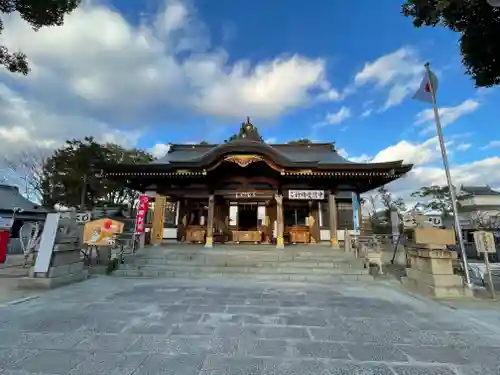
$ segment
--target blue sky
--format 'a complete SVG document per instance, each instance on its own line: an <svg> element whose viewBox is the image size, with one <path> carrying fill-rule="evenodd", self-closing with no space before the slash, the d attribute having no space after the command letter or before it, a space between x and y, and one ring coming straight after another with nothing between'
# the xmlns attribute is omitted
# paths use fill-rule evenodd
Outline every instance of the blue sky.
<svg viewBox="0 0 500 375"><path fill-rule="evenodd" d="M33 33L16 16L6 19L3 43L27 52L33 71L28 77L0 74L0 145L11 154L22 148L27 138L35 139L38 147L54 148L64 139L89 135L151 150L161 155L167 143L221 142L235 132L246 116L250 116L266 140L283 143L298 138L309 138L319 142L334 142L342 155L357 161L381 161L402 159L416 166L407 180L392 184L394 191L403 195L420 186L444 182L430 106L410 99L423 77L423 63L428 60L439 78L438 102L441 108L445 135L457 182L500 187L500 131L496 130L499 118L495 105L500 99L498 89L477 90L461 65L456 34L442 28L417 29L400 14L401 1L329 0L274 2L268 1L200 0L122 1L88 2L66 20L65 26Z"/></svg>

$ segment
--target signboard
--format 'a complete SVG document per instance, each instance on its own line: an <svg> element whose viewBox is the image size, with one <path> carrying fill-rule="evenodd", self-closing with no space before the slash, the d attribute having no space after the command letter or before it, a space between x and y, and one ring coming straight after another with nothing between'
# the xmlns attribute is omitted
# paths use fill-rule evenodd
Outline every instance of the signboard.
<svg viewBox="0 0 500 375"><path fill-rule="evenodd" d="M8 229L10 230L12 228L13 222L12 218L10 218L0 217L0 228L4 229Z"/></svg>
<svg viewBox="0 0 500 375"><path fill-rule="evenodd" d="M88 222L91 221L91 212L89 211L85 212L76 213L76 220L77 224L83 224Z"/></svg>
<svg viewBox="0 0 500 375"><path fill-rule="evenodd" d="M137 211L136 219L135 232L138 234L144 233L146 216L148 209L149 197L146 195L142 195L139 197L139 201Z"/></svg>
<svg viewBox="0 0 500 375"><path fill-rule="evenodd" d="M249 198L253 198L257 197L257 196L256 192L237 192L235 196L237 199L240 198L245 198L243 199Z"/></svg>
<svg viewBox="0 0 500 375"><path fill-rule="evenodd" d="M427 221L429 224L430 225L434 227L441 227L442 225L442 218L439 216L431 216L433 217L428 217Z"/></svg>
<svg viewBox="0 0 500 375"><path fill-rule="evenodd" d="M355 234L359 234L359 230L360 224L359 219L360 221L359 214L359 202L357 194L353 193L352 194L352 198L353 216L353 229Z"/></svg>
<svg viewBox="0 0 500 375"><path fill-rule="evenodd" d="M48 272L51 260L55 242L60 217L60 213L48 213L46 218L41 236L39 248L38 250L34 267L34 273L44 273Z"/></svg>
<svg viewBox="0 0 500 375"><path fill-rule="evenodd" d="M325 199L325 197L324 190L289 190L288 193L288 199L293 200L321 200Z"/></svg>
<svg viewBox="0 0 500 375"><path fill-rule="evenodd" d="M494 238L493 233L485 231L475 231L473 234L475 246L478 253L496 253L495 242Z"/></svg>
<svg viewBox="0 0 500 375"><path fill-rule="evenodd" d="M121 222L113 220L108 218L104 218L86 223L84 228L83 241L84 244L95 246L109 246L114 244L114 236L123 232L124 224Z"/></svg>

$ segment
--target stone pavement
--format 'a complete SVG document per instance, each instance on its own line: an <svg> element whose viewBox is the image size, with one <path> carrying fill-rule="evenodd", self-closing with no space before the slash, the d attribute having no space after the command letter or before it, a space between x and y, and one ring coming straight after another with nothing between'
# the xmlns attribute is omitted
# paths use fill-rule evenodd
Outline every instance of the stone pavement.
<svg viewBox="0 0 500 375"><path fill-rule="evenodd" d="M0 374L127 375L231 375L365 375L496 375L500 374L500 328L469 317L465 320L459 312L441 304L412 296L390 285L374 284L345 284L330 286L214 280L185 281L181 280L144 280L122 279L103 276L57 290L50 291L30 301L0 308Z"/></svg>

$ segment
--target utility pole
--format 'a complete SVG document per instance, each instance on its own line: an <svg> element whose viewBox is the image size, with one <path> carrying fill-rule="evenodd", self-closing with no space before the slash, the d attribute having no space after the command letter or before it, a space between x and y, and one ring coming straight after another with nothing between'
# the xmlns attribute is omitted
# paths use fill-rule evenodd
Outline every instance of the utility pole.
<svg viewBox="0 0 500 375"><path fill-rule="evenodd" d="M83 183L81 191L80 204L80 210L84 212L86 199L87 189L87 176L86 172L83 176Z"/></svg>

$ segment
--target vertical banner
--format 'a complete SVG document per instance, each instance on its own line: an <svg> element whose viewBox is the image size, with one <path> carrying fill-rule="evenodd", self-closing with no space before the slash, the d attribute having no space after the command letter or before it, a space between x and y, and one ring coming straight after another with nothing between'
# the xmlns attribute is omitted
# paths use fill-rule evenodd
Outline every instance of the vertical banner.
<svg viewBox="0 0 500 375"><path fill-rule="evenodd" d="M148 209L149 197L146 195L140 195L137 210L136 221L135 230L136 234L140 234L144 233L146 216Z"/></svg>
<svg viewBox="0 0 500 375"><path fill-rule="evenodd" d="M356 193L352 193L352 200L353 220L353 224L354 228L353 229L355 234L359 234L360 223L359 210L359 203L358 196Z"/></svg>

